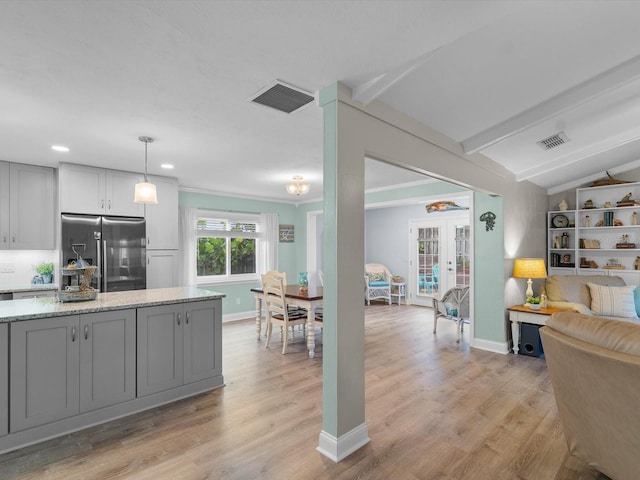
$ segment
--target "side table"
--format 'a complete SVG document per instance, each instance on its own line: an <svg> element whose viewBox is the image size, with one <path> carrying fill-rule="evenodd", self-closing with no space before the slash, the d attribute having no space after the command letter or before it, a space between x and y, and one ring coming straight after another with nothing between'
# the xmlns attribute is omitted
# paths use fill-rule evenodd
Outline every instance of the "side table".
<svg viewBox="0 0 640 480"><path fill-rule="evenodd" d="M402 297L404 297L405 301L406 306L406 282L391 282L391 298L393 304L393 297L397 297L398 306L399 304L400 306Z"/></svg>
<svg viewBox="0 0 640 480"><path fill-rule="evenodd" d="M519 350L520 330L520 324L525 323L539 325L545 325L548 318L554 313L563 310L556 308L541 308L538 310L533 310L528 307L521 305L516 305L508 308L511 325L513 344L513 350L514 354L518 354Z"/></svg>

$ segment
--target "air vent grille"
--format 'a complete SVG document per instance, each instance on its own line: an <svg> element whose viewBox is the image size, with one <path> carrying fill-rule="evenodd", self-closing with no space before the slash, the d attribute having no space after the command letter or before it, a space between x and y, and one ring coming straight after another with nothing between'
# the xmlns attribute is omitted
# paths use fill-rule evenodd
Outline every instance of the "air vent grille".
<svg viewBox="0 0 640 480"><path fill-rule="evenodd" d="M543 150L549 150L557 147L570 141L564 132L559 132L551 136L536 142Z"/></svg>
<svg viewBox="0 0 640 480"><path fill-rule="evenodd" d="M314 96L310 93L297 88L280 81L277 81L266 87L249 99L251 101L287 113L291 113L306 105L314 100Z"/></svg>

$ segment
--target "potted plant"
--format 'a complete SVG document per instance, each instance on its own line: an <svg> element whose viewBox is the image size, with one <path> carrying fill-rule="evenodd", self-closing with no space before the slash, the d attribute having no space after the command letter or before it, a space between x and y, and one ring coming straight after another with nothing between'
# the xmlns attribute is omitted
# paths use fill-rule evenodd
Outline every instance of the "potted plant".
<svg viewBox="0 0 640 480"><path fill-rule="evenodd" d="M537 297L529 296L531 297L527 297L527 304L529 308L535 310L539 310L540 308L540 302L541 300L539 296Z"/></svg>
<svg viewBox="0 0 640 480"><path fill-rule="evenodd" d="M54 267L53 263L49 262L41 262L36 266L36 270L38 274L42 276L43 283L52 283L52 279Z"/></svg>

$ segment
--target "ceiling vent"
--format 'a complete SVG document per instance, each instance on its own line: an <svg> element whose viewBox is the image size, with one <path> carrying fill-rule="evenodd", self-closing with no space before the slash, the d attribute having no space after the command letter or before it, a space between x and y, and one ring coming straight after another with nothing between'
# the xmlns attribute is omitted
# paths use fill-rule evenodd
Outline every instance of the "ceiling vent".
<svg viewBox="0 0 640 480"><path fill-rule="evenodd" d="M543 150L549 150L557 147L570 141L564 132L559 132L551 136L536 142Z"/></svg>
<svg viewBox="0 0 640 480"><path fill-rule="evenodd" d="M277 80L261 90L249 98L250 101L287 113L291 113L301 108L314 100L314 96L310 93L278 80Z"/></svg>

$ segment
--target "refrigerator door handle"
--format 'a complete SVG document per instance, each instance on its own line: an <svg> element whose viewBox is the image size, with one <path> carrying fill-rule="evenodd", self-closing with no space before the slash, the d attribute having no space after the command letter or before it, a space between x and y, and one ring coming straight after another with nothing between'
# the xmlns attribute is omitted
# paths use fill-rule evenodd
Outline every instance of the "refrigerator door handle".
<svg viewBox="0 0 640 480"><path fill-rule="evenodd" d="M108 292L107 279L108 270L107 259L107 242L105 239L103 242L103 278L104 292Z"/></svg>
<svg viewBox="0 0 640 480"><path fill-rule="evenodd" d="M98 290L102 290L101 285L102 281L101 276L103 272L102 265L102 257L101 244L100 240L96 240L97 258L97 265L98 269L97 276L97 284Z"/></svg>

